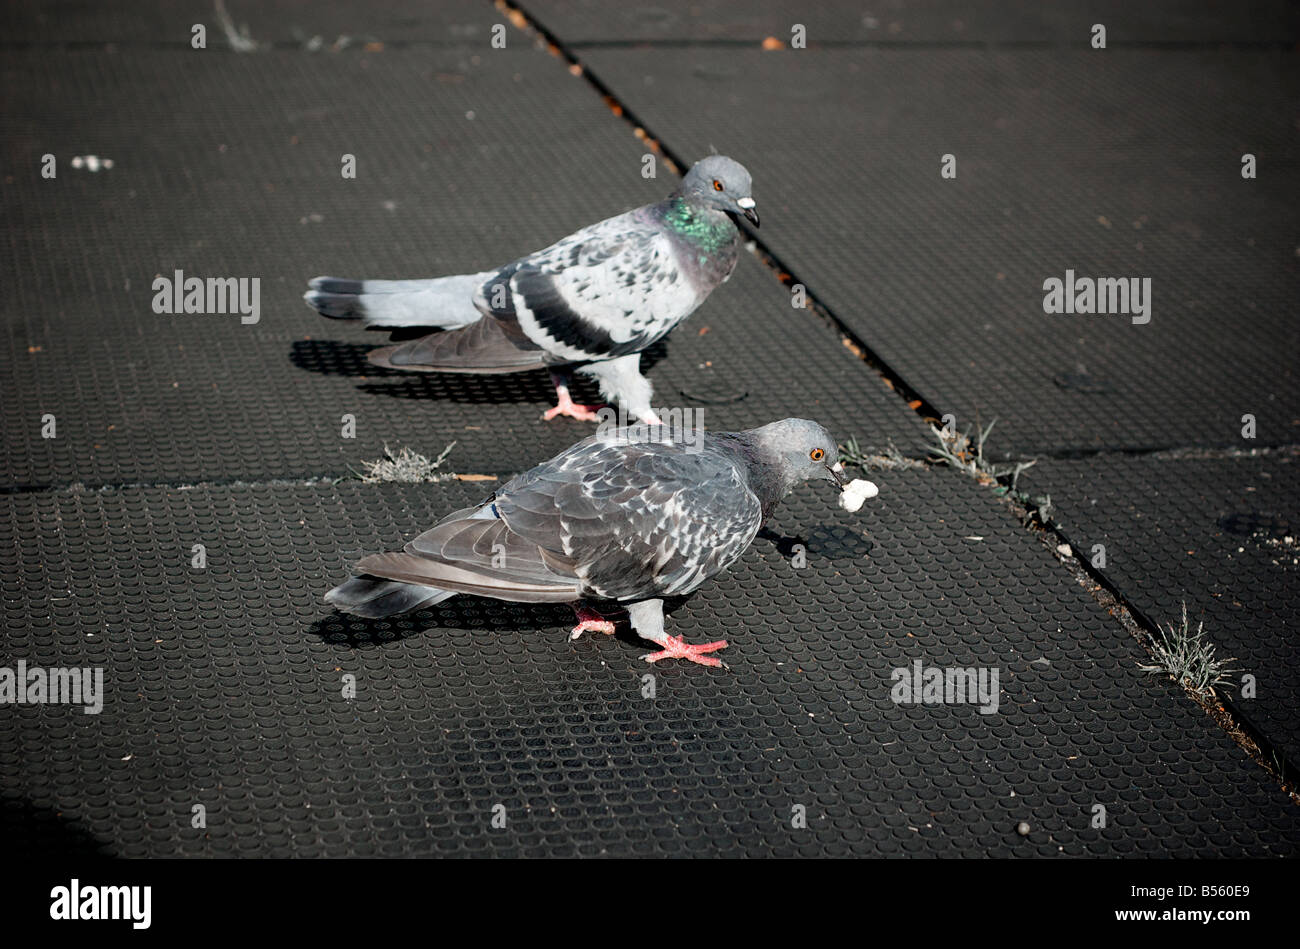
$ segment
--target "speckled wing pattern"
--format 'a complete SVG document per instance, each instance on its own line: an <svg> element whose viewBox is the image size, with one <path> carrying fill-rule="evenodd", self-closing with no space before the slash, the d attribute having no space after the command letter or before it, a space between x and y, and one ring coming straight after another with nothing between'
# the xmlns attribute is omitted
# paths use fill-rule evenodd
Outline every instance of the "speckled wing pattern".
<svg viewBox="0 0 1300 949"><path fill-rule="evenodd" d="M544 550L551 557L570 565L586 596L618 600L686 594L736 560L750 544L762 523L761 505L732 457L706 446L674 444L663 433L656 439L623 444L616 435L592 437L506 484L496 495L493 505L511 534Z"/></svg>
<svg viewBox="0 0 1300 949"><path fill-rule="evenodd" d="M696 288L679 264L670 235L642 208L592 225L539 252L504 267L480 287L473 302L490 319L517 324L527 338L546 353L550 364L610 359L644 350L688 316L708 293Z"/></svg>
<svg viewBox="0 0 1300 949"><path fill-rule="evenodd" d="M646 440L627 443L625 433L594 436L507 483L482 505L453 513L406 545L403 551L369 555L356 564L357 573L445 590L498 597L521 602L570 602L584 598L632 600L687 594L731 564L749 545L763 522L762 506L734 457L706 445L684 445L661 429L652 429Z"/></svg>

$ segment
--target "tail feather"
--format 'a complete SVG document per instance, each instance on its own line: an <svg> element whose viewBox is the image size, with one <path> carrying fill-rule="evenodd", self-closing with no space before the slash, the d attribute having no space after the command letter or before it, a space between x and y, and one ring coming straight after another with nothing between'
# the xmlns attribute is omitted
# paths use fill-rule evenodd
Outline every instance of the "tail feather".
<svg viewBox="0 0 1300 949"><path fill-rule="evenodd" d="M364 292L366 281L321 276L313 279L308 283L312 290L319 291L329 294L344 295L358 295ZM382 281L370 281L371 284L378 284Z"/></svg>
<svg viewBox="0 0 1300 949"><path fill-rule="evenodd" d="M456 511L408 544L404 551L375 554L364 557L353 567L356 575L330 591L324 599L339 610L368 618L378 618L433 605L461 592L515 602L571 602L581 598L581 582L569 560L511 533L491 503L486 503Z"/></svg>
<svg viewBox="0 0 1300 949"><path fill-rule="evenodd" d="M325 597L326 601L341 611L365 618L376 619L408 612L439 603L455 595L456 591L444 590L429 586L402 582L368 576L353 577L331 590Z"/></svg>
<svg viewBox="0 0 1300 949"><path fill-rule="evenodd" d="M322 276L309 281L310 290L303 295L306 302L323 315L331 318L361 320L369 326L398 328L411 326L450 329L466 326L480 319L482 314L473 304L474 294L496 272L486 272L418 280L355 280Z"/></svg>
<svg viewBox="0 0 1300 949"><path fill-rule="evenodd" d="M437 583L440 587L428 589L445 589L516 602L570 602L581 597L581 589L578 579L536 579L531 576L514 576L506 570L475 564L451 564L403 552L390 552L367 556L357 563L356 569L365 574L390 578L413 584Z"/></svg>

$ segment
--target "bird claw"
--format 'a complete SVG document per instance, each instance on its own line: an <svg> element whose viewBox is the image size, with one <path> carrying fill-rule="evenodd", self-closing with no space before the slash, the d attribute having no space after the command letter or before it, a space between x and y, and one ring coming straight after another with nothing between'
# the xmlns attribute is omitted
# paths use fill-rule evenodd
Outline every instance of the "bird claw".
<svg viewBox="0 0 1300 949"><path fill-rule="evenodd" d="M542 414L543 420L549 421L558 416L564 416L574 418L583 421L599 421L599 416L597 410L603 407L598 405L594 406L577 404L567 399L561 399L557 405Z"/></svg>
<svg viewBox="0 0 1300 949"><path fill-rule="evenodd" d="M724 665L720 659L706 654L728 647L728 642L723 640L697 645L687 643L680 638L668 636L659 644L665 647L662 651L645 655L640 658L652 663L669 658L682 658L705 666L718 667Z"/></svg>
<svg viewBox="0 0 1300 949"><path fill-rule="evenodd" d="M612 636L616 630L615 624L611 621L600 619L584 619L571 629L570 640L577 640L585 632L599 632Z"/></svg>
<svg viewBox="0 0 1300 949"><path fill-rule="evenodd" d="M616 630L615 624L611 621L604 618L600 613L586 607L574 607L578 624L571 630L570 640L577 640L585 632L599 632L612 636Z"/></svg>

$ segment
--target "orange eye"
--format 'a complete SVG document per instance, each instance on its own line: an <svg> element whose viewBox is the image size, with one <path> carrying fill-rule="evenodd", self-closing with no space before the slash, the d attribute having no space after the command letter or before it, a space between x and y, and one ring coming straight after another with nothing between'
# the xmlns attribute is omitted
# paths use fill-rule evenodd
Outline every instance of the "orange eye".
<svg viewBox="0 0 1300 949"><path fill-rule="evenodd" d="M810 452L810 456L813 461L819 462L824 458L825 454L824 450L820 448L815 448Z"/></svg>
<svg viewBox="0 0 1300 949"><path fill-rule="evenodd" d="M715 179L712 183L715 191L723 191L723 185L719 180Z"/></svg>

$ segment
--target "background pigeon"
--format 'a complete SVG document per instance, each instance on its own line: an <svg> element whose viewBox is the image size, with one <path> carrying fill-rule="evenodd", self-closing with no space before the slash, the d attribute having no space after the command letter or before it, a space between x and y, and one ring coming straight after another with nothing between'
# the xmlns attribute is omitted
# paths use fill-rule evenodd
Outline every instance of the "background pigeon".
<svg viewBox="0 0 1300 949"><path fill-rule="evenodd" d="M749 173L738 163L724 156L711 156L694 165L670 198L594 224L545 249L493 271L423 280L350 280L319 276L304 299L324 316L359 320L378 328L434 327L444 331L369 353L369 361L388 368L439 372L506 373L549 367L557 392L557 405L543 416L548 420L560 414L595 421L595 407L573 404L568 387L573 368L598 380L603 397L620 402L632 416L653 423L650 382L640 373L639 354L687 317L732 273L738 258L739 231L731 215L742 214L758 226Z"/></svg>
<svg viewBox="0 0 1300 949"><path fill-rule="evenodd" d="M602 604L625 605L634 631L662 648L645 659L683 658L706 665L721 665L710 653L727 646L726 640L694 646L664 632L663 597L688 594L741 557L779 500L804 480L819 479L847 485L834 440L820 424L802 419L787 419L735 434L639 427L594 435L508 482L479 506L456 511L406 545L404 551L366 556L354 567L358 575L327 593L326 601L348 613L375 619L435 604L461 592L512 601L574 603L579 621L571 637L592 630L614 633L614 626L593 607Z"/></svg>

